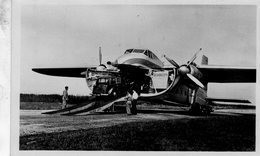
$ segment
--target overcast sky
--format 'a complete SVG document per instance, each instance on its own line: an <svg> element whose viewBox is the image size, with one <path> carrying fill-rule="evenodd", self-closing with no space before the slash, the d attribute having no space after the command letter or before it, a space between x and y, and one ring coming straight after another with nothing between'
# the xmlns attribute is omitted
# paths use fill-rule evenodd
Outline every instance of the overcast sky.
<svg viewBox="0 0 260 156"><path fill-rule="evenodd" d="M31 68L42 67L82 67L98 64L98 47L101 46L103 55L103 63L109 60L113 61L124 52L127 48L147 48L154 52L159 58L164 54L172 58L177 62L181 64L186 63L199 48L203 48L203 52L209 59L209 64L219 65L242 66L256 66L256 6L221 6L155 5L49 5L35 5L23 5L21 15L21 93L61 94L65 84L71 88L69 90L71 94L85 95L89 93L85 79L56 77L43 75L32 72ZM219 97L242 98L248 98L254 101L255 88L255 84L211 84L209 87L209 96Z"/></svg>

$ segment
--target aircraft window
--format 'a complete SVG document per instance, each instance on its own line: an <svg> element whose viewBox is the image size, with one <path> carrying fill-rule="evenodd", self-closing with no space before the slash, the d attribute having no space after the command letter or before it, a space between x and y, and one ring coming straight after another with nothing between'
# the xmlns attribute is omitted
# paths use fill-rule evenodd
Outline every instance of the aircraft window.
<svg viewBox="0 0 260 156"><path fill-rule="evenodd" d="M154 55L155 54L151 53L152 55L153 60L154 59Z"/></svg>
<svg viewBox="0 0 260 156"><path fill-rule="evenodd" d="M152 53L149 49L148 51L148 55L151 59L152 57Z"/></svg>
<svg viewBox="0 0 260 156"><path fill-rule="evenodd" d="M150 58L153 58L153 56L151 52L150 54Z"/></svg>
<svg viewBox="0 0 260 156"><path fill-rule="evenodd" d="M155 54L151 52L153 60L154 59L158 59Z"/></svg>
<svg viewBox="0 0 260 156"><path fill-rule="evenodd" d="M154 53L149 50L149 51L151 54L151 58L155 59L159 59L158 58Z"/></svg>
<svg viewBox="0 0 260 156"><path fill-rule="evenodd" d="M145 51L144 53L147 57L148 55L148 51Z"/></svg>
<svg viewBox="0 0 260 156"><path fill-rule="evenodd" d="M125 52L125 54L131 53L133 50L134 49L127 49Z"/></svg>
<svg viewBox="0 0 260 156"><path fill-rule="evenodd" d="M142 49L134 49L133 52L136 53L143 53L145 51Z"/></svg>
<svg viewBox="0 0 260 156"><path fill-rule="evenodd" d="M149 51L147 51L147 55L150 59L151 57L151 52Z"/></svg>

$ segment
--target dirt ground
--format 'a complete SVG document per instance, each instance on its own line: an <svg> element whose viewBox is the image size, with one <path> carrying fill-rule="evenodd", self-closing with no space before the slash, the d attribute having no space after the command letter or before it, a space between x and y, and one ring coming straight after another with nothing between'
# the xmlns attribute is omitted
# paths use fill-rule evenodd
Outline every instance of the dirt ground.
<svg viewBox="0 0 260 156"><path fill-rule="evenodd" d="M21 110L20 121L20 150L89 150L144 151L255 151L255 110L220 109L208 116L192 116L187 111L179 107L173 108L167 108L153 107L152 109L141 105L137 115L131 115L129 116L124 113L110 113L81 116L42 115L43 110Z"/></svg>

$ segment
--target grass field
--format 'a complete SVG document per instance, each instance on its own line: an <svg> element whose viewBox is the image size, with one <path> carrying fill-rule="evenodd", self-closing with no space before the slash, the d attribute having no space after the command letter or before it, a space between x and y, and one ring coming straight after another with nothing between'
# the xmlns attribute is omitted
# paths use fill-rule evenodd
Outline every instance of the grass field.
<svg viewBox="0 0 260 156"><path fill-rule="evenodd" d="M62 95L54 94L20 94L20 102L38 102L55 103L61 103L62 101ZM89 96L70 95L69 96L69 101L67 102L72 103L79 103L84 102L88 100L89 100Z"/></svg>
<svg viewBox="0 0 260 156"><path fill-rule="evenodd" d="M215 115L210 117L174 120L155 121L143 122L134 122L121 124L107 127L95 128L84 130L67 131L56 133L49 133L30 135L20 137L20 150L109 150L132 151L255 151L255 115Z"/></svg>
<svg viewBox="0 0 260 156"><path fill-rule="evenodd" d="M61 109L61 103L55 102L48 102L50 103L44 102L20 102L20 109L23 110L46 110Z"/></svg>

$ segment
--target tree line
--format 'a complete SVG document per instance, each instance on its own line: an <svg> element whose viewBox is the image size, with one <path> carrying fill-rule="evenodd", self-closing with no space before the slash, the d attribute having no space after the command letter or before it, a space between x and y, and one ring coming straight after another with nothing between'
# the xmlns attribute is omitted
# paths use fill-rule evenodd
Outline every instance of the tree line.
<svg viewBox="0 0 260 156"><path fill-rule="evenodd" d="M51 103L55 102L59 103L57 102L62 102L62 96L58 94L20 94L20 102L47 102ZM89 100L89 96L70 95L69 94L69 99L68 103L76 103L74 104L84 102L88 100Z"/></svg>

